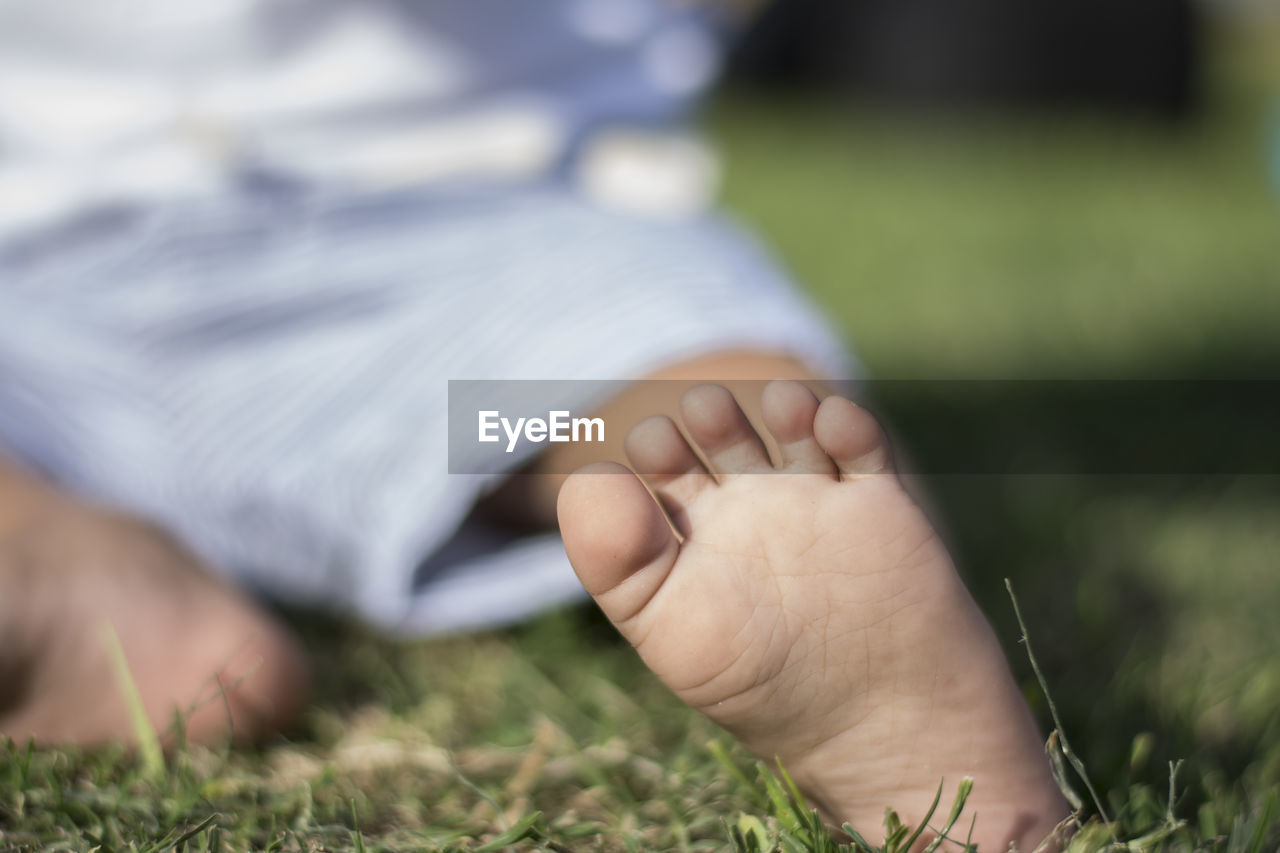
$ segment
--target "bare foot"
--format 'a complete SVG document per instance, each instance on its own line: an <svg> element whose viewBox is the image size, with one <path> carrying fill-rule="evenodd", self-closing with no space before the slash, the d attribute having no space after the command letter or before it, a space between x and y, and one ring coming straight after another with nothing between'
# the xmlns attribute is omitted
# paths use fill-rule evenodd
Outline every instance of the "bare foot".
<svg viewBox="0 0 1280 853"><path fill-rule="evenodd" d="M976 779L966 814L978 814L974 839L986 850L1033 849L1068 812L1048 768L1034 721L1014 684L998 642L962 583L935 532L893 475L881 430L868 413L840 397L821 402L797 382L773 382L764 390L763 419L780 446L786 474L772 472L765 448L727 390L710 384L691 389L680 403L683 423L716 472L708 473L670 419L658 416L639 423L627 438L628 456L659 497L684 541L679 541L640 479L615 463L590 465L569 478L559 498L559 516L568 556L588 591L666 686L766 759L778 758L827 815L872 837L890 806L907 821L920 820L945 777L944 805L964 775Z"/></svg>
<svg viewBox="0 0 1280 853"><path fill-rule="evenodd" d="M108 652L108 625L118 638L145 709L155 729L171 742L175 712L185 715L185 734L191 741L250 740L285 726L300 709L306 690L305 659L292 637L265 613L205 573L186 552L158 532L138 522L78 504L30 478L0 464L0 506L24 506L19 524L0 525L0 734L21 741L88 744L133 739L124 693Z"/></svg>

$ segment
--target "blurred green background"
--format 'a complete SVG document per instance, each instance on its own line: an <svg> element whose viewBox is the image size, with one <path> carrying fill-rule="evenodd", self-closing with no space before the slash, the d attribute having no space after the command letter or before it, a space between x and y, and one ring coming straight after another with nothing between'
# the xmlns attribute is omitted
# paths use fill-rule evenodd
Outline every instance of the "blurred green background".
<svg viewBox="0 0 1280 853"><path fill-rule="evenodd" d="M847 333L873 376L880 378L1182 376L1274 375L1280 352L1274 331L1280 312L1280 252L1277 193L1267 169L1280 132L1280 44L1272 31L1219 33L1209 54L1202 114L1179 123L1062 112L1027 115L931 115L730 92L713 112L713 126L728 158L727 199L731 208L767 238Z"/></svg>

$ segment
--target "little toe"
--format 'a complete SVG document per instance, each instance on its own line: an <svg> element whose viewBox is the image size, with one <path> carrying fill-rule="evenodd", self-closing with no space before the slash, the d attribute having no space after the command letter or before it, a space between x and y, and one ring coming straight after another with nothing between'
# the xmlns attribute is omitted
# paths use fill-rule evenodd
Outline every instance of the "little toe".
<svg viewBox="0 0 1280 853"><path fill-rule="evenodd" d="M887 438L877 421L869 412L843 397L831 396L822 401L818 408L814 421L814 432L818 443L835 462L842 475L851 476L892 472L893 468Z"/></svg>
<svg viewBox="0 0 1280 853"><path fill-rule="evenodd" d="M686 536L690 535L687 508L706 488L714 486L715 482L671 419L663 415L654 415L636 424L628 433L625 440L626 453L633 467L651 487L681 533Z"/></svg>
<svg viewBox="0 0 1280 853"><path fill-rule="evenodd" d="M679 544L657 503L634 473L618 463L598 462L581 468L566 480L559 494L557 511L566 553L581 582L611 620L626 634L625 623L642 610L665 581L679 553Z"/></svg>
<svg viewBox="0 0 1280 853"><path fill-rule="evenodd" d="M792 380L776 380L765 386L762 396L762 412L764 423L778 444L783 466L790 470L835 476L838 468L825 450L819 445L814 435L814 420L819 407L819 401L812 391L802 383Z"/></svg>
<svg viewBox="0 0 1280 853"><path fill-rule="evenodd" d="M706 455L714 471L724 475L768 471L772 468L765 446L730 392L720 385L703 384L690 389L683 395L680 404L682 418L689 434Z"/></svg>

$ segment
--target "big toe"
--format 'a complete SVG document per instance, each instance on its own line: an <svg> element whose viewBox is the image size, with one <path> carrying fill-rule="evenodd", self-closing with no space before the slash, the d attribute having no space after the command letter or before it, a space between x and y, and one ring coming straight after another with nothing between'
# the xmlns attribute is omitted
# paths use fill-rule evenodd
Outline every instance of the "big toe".
<svg viewBox="0 0 1280 853"><path fill-rule="evenodd" d="M639 478L622 465L603 461L586 466L569 477L561 489L556 509L567 555L581 582L613 622L621 626L643 609L669 575L680 546L662 512Z"/></svg>

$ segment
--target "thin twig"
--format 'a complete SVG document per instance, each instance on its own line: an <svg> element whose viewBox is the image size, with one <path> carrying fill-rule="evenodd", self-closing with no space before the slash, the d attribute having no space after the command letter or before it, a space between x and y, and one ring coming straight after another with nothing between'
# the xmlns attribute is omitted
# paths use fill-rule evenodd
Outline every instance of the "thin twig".
<svg viewBox="0 0 1280 853"><path fill-rule="evenodd" d="M1050 693L1047 682L1040 668L1029 641L1029 633L1022 615L1010 580L1006 578L1005 583L1021 633L1020 641L1024 646L1033 671L1047 702L1053 722L1058 733L1061 751L1086 786L1102 819L1107 826L1115 842L1119 843L1113 825L1097 792L1085 769L1084 765L1071 748L1054 701Z"/></svg>

